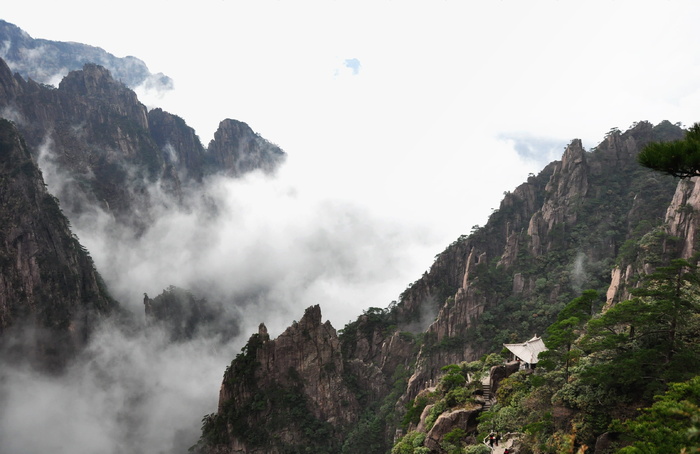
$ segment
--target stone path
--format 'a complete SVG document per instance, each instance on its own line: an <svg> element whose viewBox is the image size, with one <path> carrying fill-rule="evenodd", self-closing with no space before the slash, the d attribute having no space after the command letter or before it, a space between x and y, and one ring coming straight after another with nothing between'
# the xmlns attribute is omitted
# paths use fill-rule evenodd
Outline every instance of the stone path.
<svg viewBox="0 0 700 454"><path fill-rule="evenodd" d="M503 454L504 451L506 447L510 448L512 446L513 440L509 439L504 441L503 443L503 439L499 444L499 446L495 446L492 450L492 454Z"/></svg>
<svg viewBox="0 0 700 454"><path fill-rule="evenodd" d="M506 433L500 441L499 445L492 448L491 447L488 442L488 436L483 441L486 446L491 448L491 454L503 454L506 447L507 448L511 448L515 439L522 435L521 433ZM483 410L486 411L490 409L496 402L496 397L491 393L490 376L485 376L481 381L484 397L486 401Z"/></svg>
<svg viewBox="0 0 700 454"><path fill-rule="evenodd" d="M514 440L509 436L512 434L506 434L500 442L498 446L494 446L491 450L492 454L503 454L505 449L506 448L510 448L512 445ZM485 445L490 448L488 441L488 437L484 441Z"/></svg>
<svg viewBox="0 0 700 454"><path fill-rule="evenodd" d="M481 380L482 386L482 390L485 401L485 403L483 407L483 411L488 411L495 402L495 396L491 394L490 378L487 376Z"/></svg>

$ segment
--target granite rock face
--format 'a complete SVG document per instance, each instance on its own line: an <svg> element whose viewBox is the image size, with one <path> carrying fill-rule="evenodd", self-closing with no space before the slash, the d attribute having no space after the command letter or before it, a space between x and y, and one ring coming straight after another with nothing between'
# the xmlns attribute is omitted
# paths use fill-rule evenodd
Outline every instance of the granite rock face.
<svg viewBox="0 0 700 454"><path fill-rule="evenodd" d="M444 413L438 417L430 431L427 434L424 445L436 453L442 450L440 443L446 435L456 427L462 428L466 432L475 432L477 424L477 417L480 411L480 407L469 409L460 409L453 411Z"/></svg>
<svg viewBox="0 0 700 454"><path fill-rule="evenodd" d="M0 120L0 198L2 205L0 212L0 269L0 343L10 358L30 359L38 366L52 370L59 369L78 351L85 345L90 333L96 326L99 319L118 310L117 303L111 299L89 255L72 234L67 220L54 197L47 192L41 175L16 128L7 120Z"/></svg>
<svg viewBox="0 0 700 454"><path fill-rule="evenodd" d="M692 178L681 180L678 185L672 201L666 213L666 220L670 235L683 239L682 246L682 256L688 258L697 250L696 243L700 221L700 217L696 210L700 205L700 187L697 176Z"/></svg>
<svg viewBox="0 0 700 454"><path fill-rule="evenodd" d="M206 452L280 453L291 447L310 446L316 443L313 432L325 432L327 446L341 447L343 430L356 421L359 415L359 405L356 396L345 381L346 372L338 336L328 321L323 324L319 305L308 308L299 322L295 322L275 339L270 339L265 326L261 324L258 333L252 336L244 350L232 363L225 373L220 392L218 413L210 418L209 426L204 429L212 443L206 447Z"/></svg>
<svg viewBox="0 0 700 454"><path fill-rule="evenodd" d="M561 161L552 162L537 176L531 175L526 182L504 196L499 209L493 213L488 223L467 238L461 238L436 257L433 267L402 296L402 311L419 312L421 308L438 306L436 318L425 331L427 341L421 349L405 396L407 400L415 397L421 389L441 375L440 368L448 364L474 360L498 346L482 347L489 344L488 332L478 342L473 333L478 330L482 316L492 312L508 300L520 302L511 309L518 312L529 306L528 299L542 298L540 286L546 283L547 293L543 296L554 305L579 295L575 291L591 278L585 267L602 266L613 261L624 242L640 224L660 222L673 193L673 180L638 167L636 156L644 145L650 141L679 139L684 135L680 128L667 122L656 126L641 121L626 133L612 132L592 151L585 151L580 140L573 140L566 148ZM534 273L537 264L561 259L565 250L572 251L568 268ZM518 334L523 339L538 333L534 330ZM523 323L505 318L500 324ZM639 267L628 271L632 274L645 271ZM602 271L609 280L610 267ZM591 245L576 249L576 243ZM542 322L541 333L548 324ZM576 269L584 270L577 277Z"/></svg>
<svg viewBox="0 0 700 454"><path fill-rule="evenodd" d="M130 88L115 79L105 67L90 63L79 70L69 72L56 89L13 74L5 62L0 60L0 111L4 117L13 121L25 139L36 160L50 164L60 182L55 190L71 220L89 209L102 209L121 222L144 228L152 219L156 208L182 202L185 190L195 190L207 176L222 175L237 177L254 170L272 172L284 161L285 153L256 134L244 123L225 119L208 149L204 149L194 131L180 118L158 109L149 112ZM154 191L163 197L154 197Z"/></svg>
<svg viewBox="0 0 700 454"><path fill-rule="evenodd" d="M215 169L225 169L226 175L239 176L254 170L261 170L267 172L272 172L284 155L278 147L270 143L257 134L245 123L227 118L220 123L213 140L209 143L208 152L211 167Z"/></svg>
<svg viewBox="0 0 700 454"><path fill-rule="evenodd" d="M258 402L263 413L250 412L256 396L269 396L269 390L288 389L298 380L301 407L317 421L330 424L331 440L350 439L359 431L368 429L360 415L369 408L376 412L391 405L397 418L380 421L385 439L391 441L407 403L431 389L440 379L445 365L474 361L487 353L500 350L502 343L529 338L546 328L559 308L588 288L608 289L608 299L615 300L623 296L626 276L648 272L648 251L624 252L642 236L655 238L673 195L676 182L637 166L636 155L648 141L679 139L684 134L680 128L665 121L655 126L642 121L626 132L612 131L594 150L585 151L580 140L573 140L566 148L562 160L553 162L508 194L484 227L477 226L437 255L431 268L409 287L386 310L372 309L344 328L338 345L329 328L320 323L320 312L311 308L302 320L272 342L263 330L250 340L245 354L239 355L225 374L218 413L208 417L200 448L209 453L279 452L291 446L319 441L313 436L304 437L299 424L291 423L279 430L280 445L262 447L256 440L268 438L245 428L257 427L264 416L287 412L272 397ZM695 228L692 213L685 206L692 203L696 188L692 180L679 189L667 215L673 231L691 239ZM438 449L442 436L458 426L472 437L477 409L452 409L439 418L424 442ZM649 248L663 252L666 243L651 241ZM620 252L621 268L611 273L612 264ZM363 400L357 392L358 386L373 398ZM331 403L333 396L346 402L339 407ZM237 416L247 422L244 427L236 426ZM375 452L386 452L388 442ZM329 371L342 371L340 378ZM254 365L249 372L242 364Z"/></svg>

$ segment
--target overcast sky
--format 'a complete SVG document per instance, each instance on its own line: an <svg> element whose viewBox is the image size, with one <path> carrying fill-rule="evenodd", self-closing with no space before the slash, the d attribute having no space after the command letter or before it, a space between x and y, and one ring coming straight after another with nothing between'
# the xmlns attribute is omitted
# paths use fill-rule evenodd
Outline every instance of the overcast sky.
<svg viewBox="0 0 700 454"><path fill-rule="evenodd" d="M195 202L193 211L168 210L137 240L116 229L108 236L110 216L71 220L113 293L123 305L143 314L143 292L153 296L171 284L187 288L205 287L247 307L237 319L243 334L233 343L221 346L208 338L170 345L157 329L128 334L103 324L83 356L63 376L47 377L7 366L0 374L0 453L184 452L197 439L202 415L215 411L222 371L262 321L274 337L313 304L320 304L324 315L338 330L368 307L385 307L429 268L435 255L474 225L483 225L504 195L560 155L571 140L579 137L589 150L613 127L624 130L638 120L694 123L700 110L700 2L694 1L336 1L203 1L125 0L107 3L83 0L40 1L26 0L3 3L0 16L38 38L94 44L120 57L133 55L174 80L174 90L164 94L138 90L141 102L179 115L195 128L206 147L221 119L240 119L288 153L288 161L273 179L256 174L240 180L214 179L206 185L220 212L209 220ZM63 177L53 168L50 146L42 150L40 164L50 190L58 191Z"/></svg>
<svg viewBox="0 0 700 454"><path fill-rule="evenodd" d="M140 91L140 99L150 107L159 106L186 119L207 145L221 119L232 118L246 122L262 136L282 147L290 156L276 184L265 190L280 195L260 210L286 210L279 216L262 217L259 223L294 222L292 233L304 232L300 221L309 205L295 205L301 196L314 201L310 219L323 223L332 243L346 213L352 211L354 220L366 218L363 234L377 237L363 245L374 262L365 269L374 299L353 295L354 304L323 312L339 327L359 313L358 307L385 306L430 266L434 255L476 224L483 225L506 191L512 189L553 159L559 159L567 142L579 137L590 150L613 126L625 130L635 121L694 123L700 110L700 35L697 31L700 3L691 1L421 1L253 1L205 0L195 3L124 0L104 8L83 0L54 2L26 0L3 5L2 18L21 27L33 37L97 45L118 56L136 55L154 71L173 77L175 89L167 94ZM393 274L382 275L383 288L380 292L374 267L392 268ZM386 244L386 259L375 247ZM353 276L361 287L362 272ZM99 268L101 255L93 250ZM338 218L320 221L324 215Z"/></svg>

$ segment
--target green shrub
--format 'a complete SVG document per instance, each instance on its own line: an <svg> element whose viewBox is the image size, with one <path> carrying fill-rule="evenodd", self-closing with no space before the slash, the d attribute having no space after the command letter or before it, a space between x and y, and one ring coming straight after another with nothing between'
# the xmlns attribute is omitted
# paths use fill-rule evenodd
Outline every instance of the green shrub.
<svg viewBox="0 0 700 454"><path fill-rule="evenodd" d="M472 391L470 388L461 387L450 390L445 396L445 401L448 407L453 407L462 406L468 402L472 402Z"/></svg>
<svg viewBox="0 0 700 454"><path fill-rule="evenodd" d="M433 426L438 417L447 409L446 403L442 400L437 402L430 408L428 416L426 418L426 426L427 430L431 430Z"/></svg>
<svg viewBox="0 0 700 454"><path fill-rule="evenodd" d="M407 406L407 410L402 422L402 427L405 431L409 424L416 424L420 421L420 417L424 409L428 403L428 398L424 396L421 396L410 402Z"/></svg>
<svg viewBox="0 0 700 454"><path fill-rule="evenodd" d="M465 448L464 453L467 454L489 454L491 453L491 449L485 445L483 444L480 444L476 445L471 445Z"/></svg>
<svg viewBox="0 0 700 454"><path fill-rule="evenodd" d="M459 444L467 435L463 429L459 428L456 428L446 434L443 438L444 441L455 444Z"/></svg>

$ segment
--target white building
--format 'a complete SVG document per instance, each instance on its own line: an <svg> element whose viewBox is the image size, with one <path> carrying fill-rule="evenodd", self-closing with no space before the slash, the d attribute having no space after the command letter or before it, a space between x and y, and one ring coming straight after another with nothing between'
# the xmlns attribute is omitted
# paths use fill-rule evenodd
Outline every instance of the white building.
<svg viewBox="0 0 700 454"><path fill-rule="evenodd" d="M541 338L536 336L525 342L513 344L503 344L514 356L514 360L521 361L521 368L529 369L530 368L534 368L538 361L539 352L540 353L548 350Z"/></svg>

